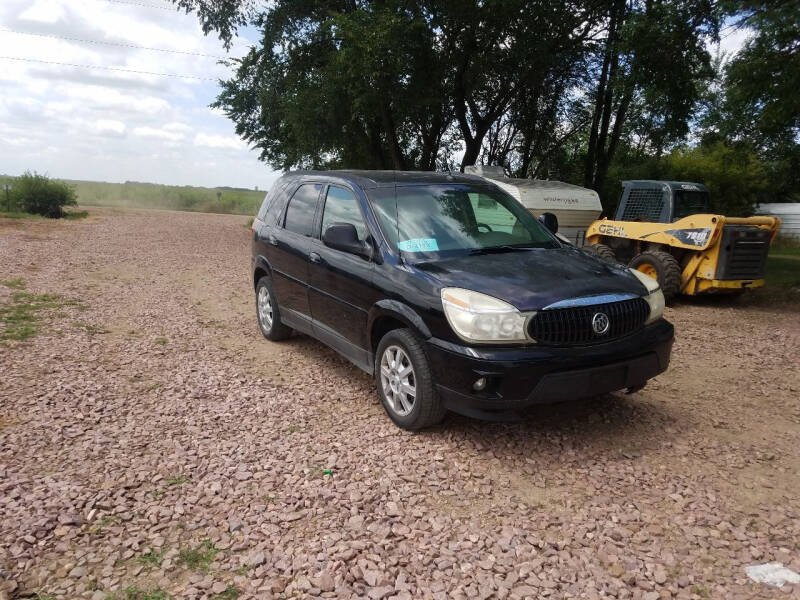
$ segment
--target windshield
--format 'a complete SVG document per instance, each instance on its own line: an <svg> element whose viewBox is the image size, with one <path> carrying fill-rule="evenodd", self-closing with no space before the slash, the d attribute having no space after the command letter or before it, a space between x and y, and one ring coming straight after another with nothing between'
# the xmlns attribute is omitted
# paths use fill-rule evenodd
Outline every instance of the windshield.
<svg viewBox="0 0 800 600"><path fill-rule="evenodd" d="M447 185L420 185L400 186L394 189L385 188L371 191L370 197L384 234L394 248L403 252L422 255L441 254L449 255L475 251L509 251L526 248L554 248L560 246L554 236L513 197L492 186L451 184Z"/></svg>
<svg viewBox="0 0 800 600"><path fill-rule="evenodd" d="M702 191L687 191L683 190L675 192L674 209L673 221L679 219L696 214L703 214L709 212L709 196L708 192Z"/></svg>

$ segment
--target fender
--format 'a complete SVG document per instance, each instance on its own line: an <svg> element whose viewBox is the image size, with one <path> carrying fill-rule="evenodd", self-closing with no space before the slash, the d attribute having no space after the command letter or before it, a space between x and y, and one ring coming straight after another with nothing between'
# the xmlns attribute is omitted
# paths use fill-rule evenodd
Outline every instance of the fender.
<svg viewBox="0 0 800 600"><path fill-rule="evenodd" d="M257 255L253 260L252 269L252 274L259 268L265 271L268 276L272 277L272 270L270 265L265 257L261 255ZM255 281L255 277L253 276L253 282L254 288L257 284L257 281Z"/></svg>
<svg viewBox="0 0 800 600"><path fill-rule="evenodd" d="M425 339L430 339L432 335L428 327L417 313L409 306L397 300L383 299L374 304L369 311L367 329L371 338L374 323L380 316L391 316L403 322L415 330L419 335Z"/></svg>

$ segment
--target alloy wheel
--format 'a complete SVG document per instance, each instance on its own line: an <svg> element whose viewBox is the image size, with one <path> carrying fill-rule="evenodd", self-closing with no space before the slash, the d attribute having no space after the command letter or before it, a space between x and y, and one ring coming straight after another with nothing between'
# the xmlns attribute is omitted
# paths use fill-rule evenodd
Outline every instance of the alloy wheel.
<svg viewBox="0 0 800 600"><path fill-rule="evenodd" d="M266 286L259 288L257 299L258 317L263 328L268 331L272 328L273 320L273 309L269 292Z"/></svg>
<svg viewBox="0 0 800 600"><path fill-rule="evenodd" d="M413 409L416 398L416 380L413 366L410 359L404 350L396 345L391 345L384 350L380 364L380 375L383 392L393 412L400 416L407 416Z"/></svg>

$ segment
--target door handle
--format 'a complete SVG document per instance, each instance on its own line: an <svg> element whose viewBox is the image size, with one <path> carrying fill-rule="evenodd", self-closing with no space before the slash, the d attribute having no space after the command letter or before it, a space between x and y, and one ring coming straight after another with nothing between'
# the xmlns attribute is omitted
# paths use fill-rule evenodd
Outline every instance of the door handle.
<svg viewBox="0 0 800 600"><path fill-rule="evenodd" d="M322 259L320 255L319 254L315 252L311 252L309 255L309 260L313 263L319 264L322 263Z"/></svg>
<svg viewBox="0 0 800 600"><path fill-rule="evenodd" d="M278 246L278 241L276 237L270 232L268 235L268 240L271 245Z"/></svg>

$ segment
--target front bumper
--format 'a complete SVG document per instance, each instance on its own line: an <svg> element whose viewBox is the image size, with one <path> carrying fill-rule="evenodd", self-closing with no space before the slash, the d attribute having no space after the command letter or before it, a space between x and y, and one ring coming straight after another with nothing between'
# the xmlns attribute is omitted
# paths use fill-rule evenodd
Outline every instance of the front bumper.
<svg viewBox="0 0 800 600"><path fill-rule="evenodd" d="M668 368L675 331L670 323L662 319L630 336L607 343L588 346L560 347L545 346L489 347L463 346L435 338L427 340L434 378L441 398L447 409L467 414L489 411L505 411L525 408L532 405L556 402L592 396L632 387L639 387ZM479 377L486 377L488 383L483 391L475 391L472 386Z"/></svg>

